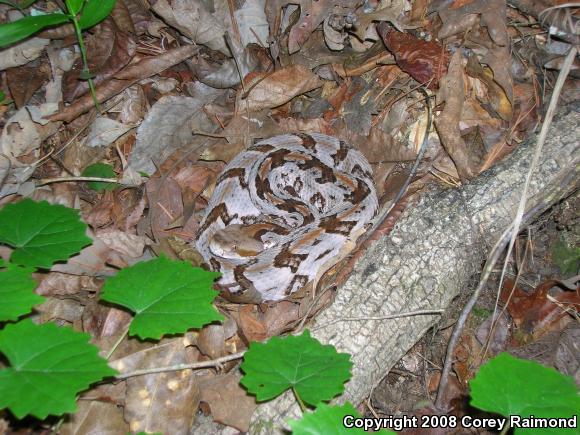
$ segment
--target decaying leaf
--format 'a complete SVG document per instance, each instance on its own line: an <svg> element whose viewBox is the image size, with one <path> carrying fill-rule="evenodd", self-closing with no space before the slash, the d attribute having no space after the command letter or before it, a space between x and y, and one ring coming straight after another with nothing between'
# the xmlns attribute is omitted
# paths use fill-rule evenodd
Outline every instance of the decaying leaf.
<svg viewBox="0 0 580 435"><path fill-rule="evenodd" d="M140 126L137 131L137 141L129 159L129 165L133 170L153 174L156 169L155 164L159 165L164 162L167 157L180 147L193 141L192 130L197 129L211 132L215 128L211 120L203 110L205 104L222 94L221 92L199 83L198 87L204 94L205 99L190 97L175 97L169 96L161 98L150 110L147 116Z"/></svg>
<svg viewBox="0 0 580 435"><path fill-rule="evenodd" d="M45 48L50 43L49 39L34 37L36 38L30 38L6 48L2 49L0 57L0 70L4 70L8 68L16 67L24 65L37 58L41 55Z"/></svg>
<svg viewBox="0 0 580 435"><path fill-rule="evenodd" d="M180 434L184 435L188 434L198 408L200 393L198 382L199 377L190 370L183 370L135 377L127 379L127 392L124 415L130 426L132 433L141 431ZM110 364L123 372L138 369L169 366L194 362L195 354L190 347L186 347L188 343L185 336L173 339L166 339L154 346L128 355Z"/></svg>
<svg viewBox="0 0 580 435"><path fill-rule="evenodd" d="M90 147L101 147L108 146L121 136L132 128L132 126L123 124L106 117L98 117L93 122L90 129L86 145Z"/></svg>
<svg viewBox="0 0 580 435"><path fill-rule="evenodd" d="M35 60L23 66L7 69L6 74L7 83L11 94L17 108L20 108L27 104L30 99L34 94L44 83L49 81L51 75L50 66L46 63Z"/></svg>
<svg viewBox="0 0 580 435"><path fill-rule="evenodd" d="M467 64L466 71L470 76L475 77L482 81L487 86L487 96L491 105L497 114L504 120L509 121L512 116L512 107L511 103L502 87L497 84L494 80L492 69L483 67L478 63L474 56L469 56Z"/></svg>
<svg viewBox="0 0 580 435"><path fill-rule="evenodd" d="M197 44L204 45L212 49L217 50L227 55L231 54L225 42L224 36L226 29L224 22L230 18L225 15L225 10L210 12L206 3L203 2L183 0L175 0L170 3L166 0L156 0L152 5L152 10L160 16L170 25L178 30Z"/></svg>
<svg viewBox="0 0 580 435"><path fill-rule="evenodd" d="M501 86L506 94L509 101L512 102L512 82L510 68L511 58L506 21L506 9L504 0L474 0L455 8L441 7L437 10L443 24L437 35L441 40L451 36L463 34L470 35L469 31L480 25L488 30L483 33L477 33L479 36L475 42L479 45L487 48L480 61L490 67L493 72L495 82Z"/></svg>
<svg viewBox="0 0 580 435"><path fill-rule="evenodd" d="M464 88L465 84L463 74L463 68L461 52L457 50L452 57L447 75L441 81L440 88L437 97L438 104L445 102L445 107L441 113L435 118L435 125L440 136L443 146L455 164L458 172L462 180L468 180L474 177L477 172L477 166L472 163L470 157L467 152L467 147L461 135L459 124L465 97Z"/></svg>
<svg viewBox="0 0 580 435"><path fill-rule="evenodd" d="M112 77L129 63L135 54L136 50L136 41L131 33L121 30L112 19L108 18L99 25L96 33L87 38L86 45L88 65L94 84L97 85L104 82ZM88 92L88 80L80 78L83 71L82 59L78 58L70 71L66 72L63 78L63 87L64 101L69 102Z"/></svg>
<svg viewBox="0 0 580 435"><path fill-rule="evenodd" d="M143 59L127 67L115 75L115 79L111 79L102 85L96 88L97 98L98 102L103 102L118 94L142 79L157 74L174 65L181 62L194 55L199 48L193 45L187 45L169 51L159 56ZM69 122L94 107L94 105L91 95L87 94L78 99L72 104L49 118L52 122L58 120Z"/></svg>
<svg viewBox="0 0 580 435"><path fill-rule="evenodd" d="M42 141L57 131L58 125L54 123L49 123L45 118L59 110L56 104L46 103L39 106L30 106L24 107L17 111L6 123L0 137L0 153L6 156L18 157L26 154L38 148Z"/></svg>
<svg viewBox="0 0 580 435"><path fill-rule="evenodd" d="M297 52L302 46L312 33L325 19L330 14L336 11L338 13L354 8L358 1L355 0L347 0L343 1L331 0L296 0L292 1L286 0L276 0L267 2L266 11L270 25L278 22L275 17L279 14L283 7L289 4L297 4L300 8L300 17L290 30L288 42L288 50L290 54ZM278 29L271 29L271 34L275 33Z"/></svg>
<svg viewBox="0 0 580 435"><path fill-rule="evenodd" d="M388 50L392 52L395 57L398 66L410 75L418 82L426 85L431 89L437 89L439 81L447 71L447 66L449 59L449 54L443 46L434 41L427 41L417 38L410 34L400 32L390 27L387 23L383 22L378 25L377 29L383 40Z"/></svg>
<svg viewBox="0 0 580 435"><path fill-rule="evenodd" d="M236 372L225 375L217 376L203 381L201 385L202 391L200 400L207 405L209 409L215 422L234 427L243 433L249 431L250 418L257 405L254 397L247 394L246 390L240 386L240 375ZM235 406L231 405L235 402Z"/></svg>
<svg viewBox="0 0 580 435"><path fill-rule="evenodd" d="M360 13L358 14L354 33L361 41L364 40L367 32L367 28L374 22L382 22L384 21L389 23L401 32L411 27L403 25L399 23L399 18L404 11L405 2L401 0L397 0L390 2L391 4L382 8L366 14Z"/></svg>
<svg viewBox="0 0 580 435"><path fill-rule="evenodd" d="M300 65L293 65L279 70L273 73L265 75L263 79L253 86L242 103L247 110L252 111L258 111L263 109L277 107L289 101L296 96L322 86L322 82L316 75L306 68Z"/></svg>
<svg viewBox="0 0 580 435"><path fill-rule="evenodd" d="M269 37L269 27L264 9L266 0L245 0L244 5L233 13L237 23L241 40L243 46L247 46L251 43L258 44L265 48Z"/></svg>

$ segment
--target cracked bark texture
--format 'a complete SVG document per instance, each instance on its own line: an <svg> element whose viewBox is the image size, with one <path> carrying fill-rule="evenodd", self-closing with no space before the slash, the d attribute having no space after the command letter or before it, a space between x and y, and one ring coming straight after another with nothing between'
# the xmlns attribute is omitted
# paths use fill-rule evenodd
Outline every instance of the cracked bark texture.
<svg viewBox="0 0 580 435"><path fill-rule="evenodd" d="M470 281L479 274L489 250L514 217L537 140L533 137L502 162L461 188L441 190L426 195L406 210L389 236L378 241L361 259L347 282L339 289L334 303L317 317L315 323L309 326L313 336L323 343L334 345L338 351L351 353L353 364L353 377L345 386L345 393L337 401L347 400L357 405L366 398L390 369L439 319L439 315L420 315L390 320L364 320L368 318L428 309L446 309L460 292L471 292ZM549 201L555 203L573 189L578 180L580 131L578 127L580 102L560 109L551 126L540 161L531 181L527 210L537 204L541 193L552 190L563 183L569 185ZM261 405L254 414L250 433L281 433L288 418L300 418L301 413L293 396L288 392L275 400ZM337 318L361 318L361 320L336 322Z"/></svg>

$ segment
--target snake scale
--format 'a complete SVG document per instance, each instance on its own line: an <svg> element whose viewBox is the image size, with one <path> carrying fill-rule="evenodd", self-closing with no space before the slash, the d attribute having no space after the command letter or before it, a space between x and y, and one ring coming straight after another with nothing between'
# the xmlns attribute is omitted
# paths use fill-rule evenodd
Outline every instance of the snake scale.
<svg viewBox="0 0 580 435"><path fill-rule="evenodd" d="M378 208L378 202L370 165L361 153L335 137L314 133L309 134L295 133L265 139L249 147L230 162L219 176L197 233L196 247L210 268L222 273L217 285L232 299L247 302L273 301L282 300L311 282L317 283L323 273L342 259L354 248L356 240L368 227Z"/></svg>

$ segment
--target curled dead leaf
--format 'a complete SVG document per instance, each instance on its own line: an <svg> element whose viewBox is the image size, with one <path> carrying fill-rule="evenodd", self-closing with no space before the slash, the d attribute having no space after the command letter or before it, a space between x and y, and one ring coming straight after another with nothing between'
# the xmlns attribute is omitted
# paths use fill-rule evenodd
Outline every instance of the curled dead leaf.
<svg viewBox="0 0 580 435"><path fill-rule="evenodd" d="M252 87L247 96L242 102L242 106L251 111L257 111L269 108L277 107L291 100L297 96L322 86L322 82L317 75L302 65L292 65L267 75L253 87Z"/></svg>

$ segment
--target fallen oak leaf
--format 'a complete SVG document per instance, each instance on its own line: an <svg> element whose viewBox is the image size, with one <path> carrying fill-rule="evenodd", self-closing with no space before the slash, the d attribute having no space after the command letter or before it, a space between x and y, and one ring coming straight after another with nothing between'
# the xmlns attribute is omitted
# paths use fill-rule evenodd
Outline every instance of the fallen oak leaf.
<svg viewBox="0 0 580 435"><path fill-rule="evenodd" d="M392 2L390 6L378 9L370 13L357 13L357 20L355 24L355 30L353 33L363 42L368 28L374 21L386 21L393 25L398 31L402 32L407 29L415 28L415 26L407 26L399 23L398 18L404 11L404 2L400 1Z"/></svg>

